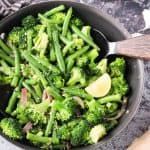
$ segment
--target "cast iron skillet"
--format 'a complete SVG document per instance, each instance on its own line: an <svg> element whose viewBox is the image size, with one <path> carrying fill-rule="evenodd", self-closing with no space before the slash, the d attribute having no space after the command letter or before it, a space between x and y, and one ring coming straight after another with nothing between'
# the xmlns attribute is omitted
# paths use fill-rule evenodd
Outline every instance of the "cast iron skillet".
<svg viewBox="0 0 150 150"><path fill-rule="evenodd" d="M0 33L6 32L6 33L10 31L11 30L13 26L18 26L22 18L30 14L35 16L40 12L45 12L45 11L57 6L58 5L63 4L67 6L68 7L73 7L76 12L76 14L82 18L86 23L99 30L106 36L109 41L116 41L125 39L129 37L129 35L125 30L124 28L120 27L119 23L114 20L105 14L95 8L91 7L87 5L71 1L63 0L58 0L60 1L55 0L55 1L46 2L33 5L24 8L12 15L6 18L0 22ZM122 130L126 127L129 122L133 117L138 107L141 100L142 93L143 87L144 74L143 69L143 65L142 61L135 59L130 58L126 58L127 64L127 69L128 67L126 74L128 82L131 88L131 91L129 95L128 109L128 113L126 112L120 120L118 126L114 129L102 140L98 143L94 145L83 147L81 148L84 149L95 149L101 144L108 141L108 140L116 135ZM0 91L0 109L4 109L6 107L8 100L9 96L3 94L3 90L1 86ZM14 141L5 137L1 132L0 135L4 137L12 143L25 149L35 149L26 142L25 141L19 142ZM0 117L2 118L2 116L0 113Z"/></svg>

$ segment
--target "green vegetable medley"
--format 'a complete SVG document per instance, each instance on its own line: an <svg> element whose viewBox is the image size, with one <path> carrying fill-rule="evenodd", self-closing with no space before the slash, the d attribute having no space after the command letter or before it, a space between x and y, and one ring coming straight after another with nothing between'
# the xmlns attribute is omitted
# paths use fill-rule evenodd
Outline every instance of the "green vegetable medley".
<svg viewBox="0 0 150 150"><path fill-rule="evenodd" d="M12 29L4 40L0 39L0 82L4 84L10 84L14 89L6 108L6 112L11 117L3 118L0 123L0 127L2 132L9 137L15 140L23 140L25 139L31 144L44 149L63 149L96 143L117 125L117 120L122 116L126 101L124 101L124 97L127 93L129 88L125 78L126 63L124 59L120 57L108 62L107 57L99 61L98 58L101 52L97 45L94 42L90 34L91 26L84 24L81 19L74 14L72 8L66 8L63 4L42 14L40 13L35 17L29 15L22 20L21 25Z"/></svg>

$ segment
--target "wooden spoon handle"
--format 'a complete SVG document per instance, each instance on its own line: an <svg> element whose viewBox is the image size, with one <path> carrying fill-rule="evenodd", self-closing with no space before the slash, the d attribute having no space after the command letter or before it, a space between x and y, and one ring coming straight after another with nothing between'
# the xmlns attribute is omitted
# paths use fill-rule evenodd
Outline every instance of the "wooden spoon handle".
<svg viewBox="0 0 150 150"><path fill-rule="evenodd" d="M122 55L131 57L144 59L149 60L150 60L150 35L143 35L145 36L141 36L137 37L122 41L117 42L116 47L116 53Z"/></svg>

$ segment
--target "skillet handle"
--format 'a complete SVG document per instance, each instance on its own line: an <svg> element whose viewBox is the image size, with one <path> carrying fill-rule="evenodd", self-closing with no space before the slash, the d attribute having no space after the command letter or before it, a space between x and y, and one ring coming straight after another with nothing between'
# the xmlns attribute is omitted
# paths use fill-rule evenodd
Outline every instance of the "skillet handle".
<svg viewBox="0 0 150 150"><path fill-rule="evenodd" d="M150 35L145 35L137 37L122 41L117 42L116 45L116 51L115 49L116 54L118 54L126 56L135 58L139 58L147 60L150 60Z"/></svg>

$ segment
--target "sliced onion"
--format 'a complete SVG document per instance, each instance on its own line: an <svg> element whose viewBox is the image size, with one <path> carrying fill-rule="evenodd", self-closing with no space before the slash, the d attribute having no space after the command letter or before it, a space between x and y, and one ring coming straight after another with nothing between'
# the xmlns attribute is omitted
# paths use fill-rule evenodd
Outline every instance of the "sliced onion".
<svg viewBox="0 0 150 150"><path fill-rule="evenodd" d="M33 123L29 122L24 126L23 131L25 133L29 132L32 128L32 124Z"/></svg>
<svg viewBox="0 0 150 150"><path fill-rule="evenodd" d="M109 121L118 119L125 113L127 105L127 98L125 96L122 103L122 106L120 110L117 115L113 117L105 118L105 119Z"/></svg>
<svg viewBox="0 0 150 150"><path fill-rule="evenodd" d="M20 100L21 104L26 105L27 103L27 89L26 88L22 88L21 93L21 102Z"/></svg>
<svg viewBox="0 0 150 150"><path fill-rule="evenodd" d="M77 96L73 96L73 99L80 105L83 110L85 107L83 100L79 97Z"/></svg>
<svg viewBox="0 0 150 150"><path fill-rule="evenodd" d="M42 97L42 101L47 100L52 101L53 97L45 90L44 89Z"/></svg>

